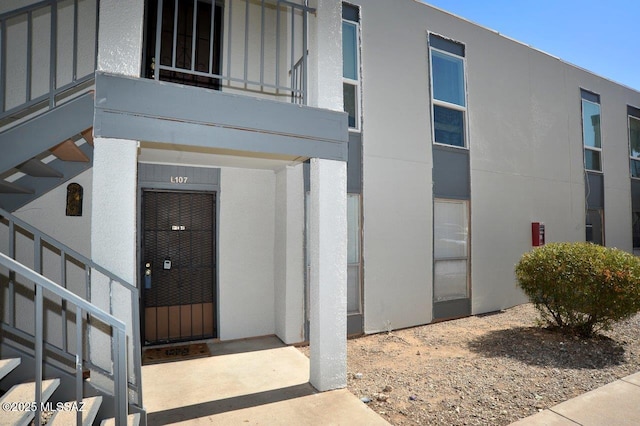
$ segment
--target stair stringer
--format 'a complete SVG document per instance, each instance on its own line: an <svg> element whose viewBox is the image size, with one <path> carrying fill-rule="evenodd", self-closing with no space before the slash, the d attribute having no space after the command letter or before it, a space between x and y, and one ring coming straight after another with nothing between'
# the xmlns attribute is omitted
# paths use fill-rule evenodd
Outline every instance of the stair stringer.
<svg viewBox="0 0 640 426"><path fill-rule="evenodd" d="M12 386L16 384L34 381L35 361L34 356L27 351L20 349L9 340L9 336L4 333L0 347L1 358L21 358L21 363L11 372L4 378L0 384L0 390L4 392ZM65 368L59 360L46 359L43 365L43 378L59 378L61 383L50 399L50 401L59 402L73 401L76 397L75 392L75 376L69 372L71 367ZM84 390L84 396L96 396L103 394L85 381Z"/></svg>
<svg viewBox="0 0 640 426"><path fill-rule="evenodd" d="M19 165L93 126L94 108L94 92L87 92L27 121L0 133L0 150L3 154L0 158L0 174Z"/></svg>
<svg viewBox="0 0 640 426"><path fill-rule="evenodd" d="M30 188L35 191L31 194L22 194L18 193L6 194L0 194L0 207L12 213L22 207L63 184L71 180L86 170L92 167L93 163L93 149L87 142L79 146L80 150L89 158L89 162L73 162L56 159L47 164L63 174L62 178L50 177L37 177L26 175L15 181L16 184L22 187Z"/></svg>

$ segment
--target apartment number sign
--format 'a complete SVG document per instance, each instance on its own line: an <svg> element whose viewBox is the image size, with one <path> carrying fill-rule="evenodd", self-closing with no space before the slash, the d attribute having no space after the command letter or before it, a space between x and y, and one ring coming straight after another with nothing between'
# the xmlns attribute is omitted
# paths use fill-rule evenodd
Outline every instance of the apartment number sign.
<svg viewBox="0 0 640 426"><path fill-rule="evenodd" d="M218 187L220 180L220 169L214 168L209 168L173 165L161 165L140 163L138 167L138 184L143 188L188 189L209 191L214 190Z"/></svg>
<svg viewBox="0 0 640 426"><path fill-rule="evenodd" d="M188 176L170 176L170 182L176 184L185 184L188 182L189 178Z"/></svg>

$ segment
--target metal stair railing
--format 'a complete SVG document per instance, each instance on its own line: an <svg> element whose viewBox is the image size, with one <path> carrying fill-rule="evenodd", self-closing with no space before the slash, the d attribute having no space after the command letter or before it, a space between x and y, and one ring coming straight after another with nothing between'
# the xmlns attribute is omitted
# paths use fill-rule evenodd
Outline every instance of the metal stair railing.
<svg viewBox="0 0 640 426"><path fill-rule="evenodd" d="M129 292L132 325L130 338L133 360L132 365L125 364L125 372L129 368L130 373L125 377L125 382L133 395L128 399L143 413L141 377L141 353L139 301L139 293L137 288L80 253L2 209L0 209L0 223L8 228L8 257L16 261L16 234L20 234L21 239L27 238L32 240L33 248L33 271L38 274L43 274L43 247L47 248L48 253L56 252L60 259L59 277L60 281L59 286L67 291L68 284L67 264L77 265L85 270L85 297L76 295L91 304L91 292L92 276L108 278L108 284L109 305L108 314L115 315L114 308L114 289L121 289ZM21 338L33 341L33 337L16 326L15 300L16 296L16 283L15 274L10 270L9 275L7 299L8 299L6 317L9 322L3 325ZM69 348L69 337L67 331L67 308L64 298L61 303L62 344L58 346L50 342L44 342L47 349L68 360ZM114 380L111 372L94 363L89 359L84 359L85 365Z"/></svg>
<svg viewBox="0 0 640 426"><path fill-rule="evenodd" d="M94 78L97 61L99 13L99 0L84 1L81 6L79 0L74 0L72 13L65 9L68 5L60 0L44 0L33 4L0 14L0 120L23 116L31 107L53 109L62 100L74 95L82 84L89 85ZM40 29L46 24L42 21L48 18L48 46L40 41L36 45ZM89 34L93 34L92 56L88 57L87 47L81 45ZM45 78L48 69L48 90L37 83ZM39 58L47 48L49 57L48 62ZM70 27L70 42L64 38L64 33ZM91 19L84 19L81 14L91 13ZM70 65L67 58L64 63L58 59L70 56ZM95 17L89 8L95 6ZM88 60L92 61L90 70L86 70L89 66ZM24 89L22 96L18 89Z"/></svg>
<svg viewBox="0 0 640 426"><path fill-rule="evenodd" d="M43 294L45 290L61 298L65 303L75 306L76 318L75 381L76 401L79 407L83 398L83 326L82 319L86 313L89 318L100 321L108 326L111 330L112 370L114 385L114 407L117 424L122 425L127 424L128 405L127 400L127 365L126 342L126 327L125 323L95 306L86 300L76 295L45 277L0 252L0 264L9 269L12 276L19 275L34 283L35 319L34 345L35 349L35 397L34 402L36 403L35 424L41 424L42 393L44 346L44 311ZM77 411L77 424L81 424L82 411Z"/></svg>

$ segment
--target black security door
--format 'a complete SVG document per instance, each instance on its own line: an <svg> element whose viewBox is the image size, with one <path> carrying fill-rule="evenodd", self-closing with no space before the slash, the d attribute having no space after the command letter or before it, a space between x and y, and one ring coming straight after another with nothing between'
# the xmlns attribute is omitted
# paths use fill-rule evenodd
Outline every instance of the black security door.
<svg viewBox="0 0 640 426"><path fill-rule="evenodd" d="M143 191L142 275L144 314L144 344L194 340L216 337L217 329L215 322L215 279L216 275L215 254L215 193L199 193Z"/></svg>

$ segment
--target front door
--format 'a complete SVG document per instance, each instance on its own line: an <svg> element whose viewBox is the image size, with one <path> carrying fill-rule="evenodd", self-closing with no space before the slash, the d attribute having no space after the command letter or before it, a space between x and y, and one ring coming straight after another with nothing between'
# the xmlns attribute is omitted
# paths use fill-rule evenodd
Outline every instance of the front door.
<svg viewBox="0 0 640 426"><path fill-rule="evenodd" d="M217 336L215 288L216 266L215 239L216 193L205 193L142 191L142 219L143 225L141 263L144 325L144 344L151 344L212 338Z"/></svg>

